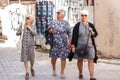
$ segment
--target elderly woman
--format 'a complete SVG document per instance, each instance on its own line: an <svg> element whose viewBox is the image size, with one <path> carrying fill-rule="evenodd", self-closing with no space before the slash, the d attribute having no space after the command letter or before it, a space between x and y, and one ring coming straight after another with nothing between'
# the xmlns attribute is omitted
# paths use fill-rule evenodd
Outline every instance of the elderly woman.
<svg viewBox="0 0 120 80"><path fill-rule="evenodd" d="M78 59L77 64L79 72L79 78L81 79L83 78L83 74L82 70L83 66L83 59L87 59L88 61L88 67L90 76L90 80L96 80L94 77L94 61L93 61L95 57L95 51L94 44L95 46L94 39L98 34L93 24L87 21L88 17L88 13L89 14L87 10L82 10L81 13L81 22L79 22L74 26L72 38L71 44L73 45L72 51L75 53L76 53L76 49L78 49L84 45L86 45L87 43L88 49L87 47L88 52L89 53L84 56L78 57L78 54L75 54L74 57L76 59Z"/></svg>
<svg viewBox="0 0 120 80"><path fill-rule="evenodd" d="M64 74L64 70L66 65L66 58L67 58L70 51L69 50L69 46L71 42L71 34L70 27L68 22L62 19L65 17L65 12L62 8L61 10L57 11L57 20L53 20L52 23L51 21L48 27L49 33L52 33L54 38L53 41L53 46L50 52L51 62L53 69L53 75L56 76L56 62L57 58L60 58L61 60L61 73L60 71L61 75L61 78L65 78Z"/></svg>
<svg viewBox="0 0 120 80"><path fill-rule="evenodd" d="M21 62L24 62L24 64L26 71L25 79L29 79L28 66L28 61L30 61L31 67L30 65L30 70L33 77L35 74L34 69L33 68L35 55L34 50L34 44L35 46L34 41L34 37L37 33L36 32L36 27L33 25L32 25L34 21L34 17L32 16L27 16L25 20L25 24L20 26L16 34L17 35L21 35L22 37L22 42L21 57Z"/></svg>

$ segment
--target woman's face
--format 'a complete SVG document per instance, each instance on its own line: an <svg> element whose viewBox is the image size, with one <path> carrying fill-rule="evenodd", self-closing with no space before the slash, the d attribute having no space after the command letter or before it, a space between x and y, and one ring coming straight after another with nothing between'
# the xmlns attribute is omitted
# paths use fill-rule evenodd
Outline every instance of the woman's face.
<svg viewBox="0 0 120 80"><path fill-rule="evenodd" d="M63 15L61 11L59 12L57 12L57 18L58 20L64 17L63 16Z"/></svg>
<svg viewBox="0 0 120 80"><path fill-rule="evenodd" d="M32 18L26 17L25 22L27 24L32 24L33 21L30 19Z"/></svg>
<svg viewBox="0 0 120 80"><path fill-rule="evenodd" d="M82 22L87 22L87 20L88 16L86 15L81 15L81 18Z"/></svg>

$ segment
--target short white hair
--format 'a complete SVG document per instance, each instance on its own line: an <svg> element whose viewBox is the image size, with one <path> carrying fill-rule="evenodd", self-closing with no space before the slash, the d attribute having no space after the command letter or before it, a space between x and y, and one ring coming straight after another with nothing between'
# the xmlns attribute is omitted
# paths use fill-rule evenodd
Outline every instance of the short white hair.
<svg viewBox="0 0 120 80"><path fill-rule="evenodd" d="M26 15L26 19L28 17L33 20L34 20L35 17L32 15Z"/></svg>
<svg viewBox="0 0 120 80"><path fill-rule="evenodd" d="M87 15L88 17L89 13L86 9L83 10L79 13L82 15Z"/></svg>
<svg viewBox="0 0 120 80"><path fill-rule="evenodd" d="M56 12L61 12L65 18L66 15L66 11L62 9L60 9Z"/></svg>
<svg viewBox="0 0 120 80"><path fill-rule="evenodd" d="M66 11L62 9L61 11L65 18L66 14Z"/></svg>
<svg viewBox="0 0 120 80"><path fill-rule="evenodd" d="M29 18L32 22L33 24L35 20L35 17L32 15L26 15L25 19L26 18Z"/></svg>

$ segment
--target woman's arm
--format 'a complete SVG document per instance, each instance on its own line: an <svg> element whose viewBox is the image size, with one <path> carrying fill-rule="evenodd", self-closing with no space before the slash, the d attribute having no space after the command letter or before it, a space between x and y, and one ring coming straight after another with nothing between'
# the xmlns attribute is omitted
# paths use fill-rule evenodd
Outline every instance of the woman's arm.
<svg viewBox="0 0 120 80"><path fill-rule="evenodd" d="M70 46L71 44L72 35L70 26L68 22L66 22L67 24L66 23L67 29L66 27L68 39L67 40L68 45Z"/></svg>
<svg viewBox="0 0 120 80"><path fill-rule="evenodd" d="M92 30L90 30L91 33L93 38L97 37L98 34L96 29L93 24L89 23L89 25Z"/></svg>
<svg viewBox="0 0 120 80"><path fill-rule="evenodd" d="M76 24L73 29L72 36L71 44L75 46L76 47L77 46L78 36L79 31L78 33L79 29L80 22Z"/></svg>
<svg viewBox="0 0 120 80"><path fill-rule="evenodd" d="M22 27L22 25L20 25L17 32L16 33L17 36L21 35L23 30Z"/></svg>
<svg viewBox="0 0 120 80"><path fill-rule="evenodd" d="M30 31L30 33L34 36L36 36L37 35L36 26L31 25L33 26L29 27L31 26L27 26L27 27Z"/></svg>

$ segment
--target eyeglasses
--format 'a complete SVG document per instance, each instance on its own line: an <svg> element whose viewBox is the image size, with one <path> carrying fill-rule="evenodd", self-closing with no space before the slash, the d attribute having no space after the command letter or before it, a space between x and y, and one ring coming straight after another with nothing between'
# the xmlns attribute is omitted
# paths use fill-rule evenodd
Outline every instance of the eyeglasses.
<svg viewBox="0 0 120 80"><path fill-rule="evenodd" d="M87 15L81 15L83 18L84 16L87 17Z"/></svg>

